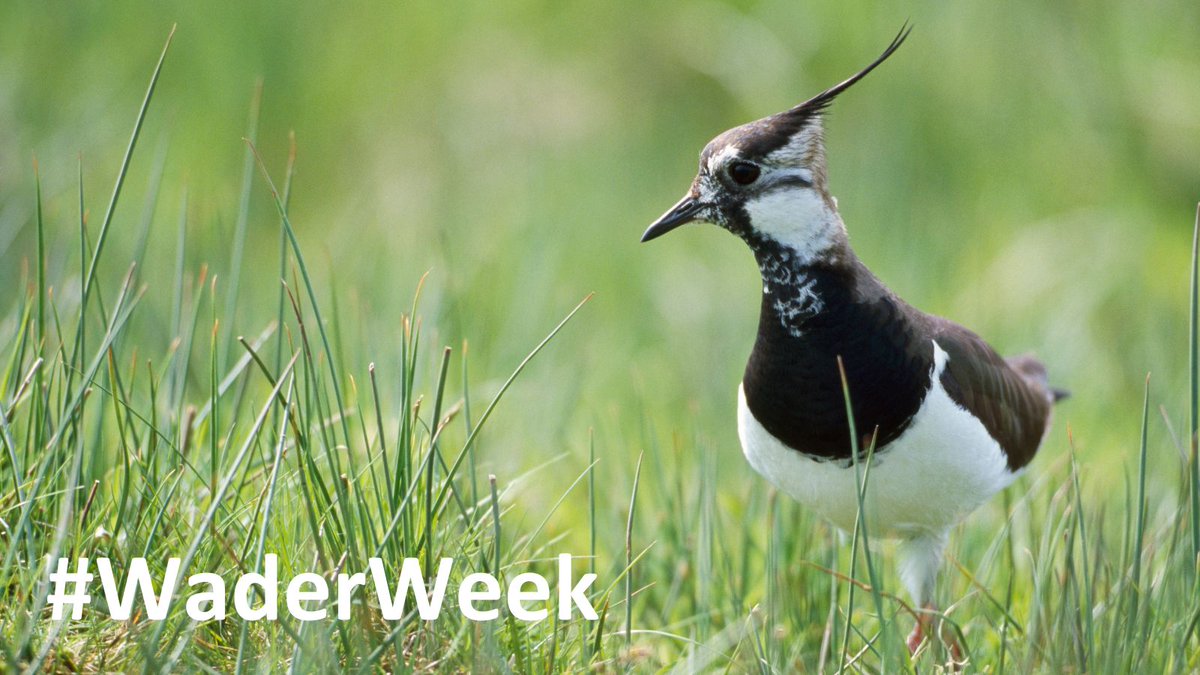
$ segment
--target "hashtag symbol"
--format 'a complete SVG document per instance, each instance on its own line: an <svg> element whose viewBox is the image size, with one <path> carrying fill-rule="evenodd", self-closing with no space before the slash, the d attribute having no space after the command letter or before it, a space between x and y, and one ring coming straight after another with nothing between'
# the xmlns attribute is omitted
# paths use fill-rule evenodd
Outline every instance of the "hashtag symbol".
<svg viewBox="0 0 1200 675"><path fill-rule="evenodd" d="M62 619L64 605L70 606L72 611L71 618L76 620L81 619L84 606L88 604L91 599L87 592L87 585L93 578L93 574L88 571L89 558L83 557L78 560L75 573L69 572L70 560L66 558L58 558L56 571L50 573L49 579L53 586L53 593L47 596L46 601L52 608L52 618L58 620ZM67 592L69 587L73 587L71 592Z"/></svg>

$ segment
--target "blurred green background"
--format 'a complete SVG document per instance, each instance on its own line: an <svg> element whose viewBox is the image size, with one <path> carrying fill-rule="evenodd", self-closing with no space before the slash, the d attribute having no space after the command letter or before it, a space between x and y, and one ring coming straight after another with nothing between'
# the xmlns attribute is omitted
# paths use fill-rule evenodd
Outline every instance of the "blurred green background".
<svg viewBox="0 0 1200 675"><path fill-rule="evenodd" d="M874 3L767 2L161 3L6 3L0 11L0 284L0 316L12 316L24 263L35 255L32 156L41 164L49 225L50 279L60 297L78 293L76 182L80 154L93 227L103 212L138 103L171 24L179 25L132 169L101 271L109 289L130 261L156 155L166 160L142 278L152 283L139 318L145 335L165 349L181 195L188 187L188 274L203 264L228 279L249 106L259 77L265 86L258 146L280 181L293 129L299 149L290 211L327 303L336 298L345 368L364 379L368 362L396 363L402 313L408 308L420 276L430 271L420 314L437 344L470 341L471 376L485 390L495 384L586 293L596 297L520 382L485 441L490 470L508 475L568 452L569 470L546 475L543 490L523 494L524 507L543 510L586 465L588 428L596 429L603 481L628 474L644 439L678 437L717 454L720 488L739 495L760 485L741 459L735 434L735 392L757 319L757 272L742 244L714 227L691 227L649 246L637 243L643 228L686 190L703 143L726 128L788 107L850 74L874 57L907 18L917 27L896 57L837 102L827 122L831 183L859 256L910 303L969 325L1007 353L1035 350L1049 365L1053 381L1074 391L1045 455L1062 457L1069 422L1093 490L1116 484L1136 452L1143 376L1154 372L1152 399L1180 430L1185 425L1188 261L1200 173L1200 5L1194 2L916 3L879 10ZM234 334L256 335L275 315L279 226L269 196L257 174ZM1151 488L1175 484L1178 460L1160 452L1151 457ZM1169 447L1164 423L1151 425L1152 447Z"/></svg>

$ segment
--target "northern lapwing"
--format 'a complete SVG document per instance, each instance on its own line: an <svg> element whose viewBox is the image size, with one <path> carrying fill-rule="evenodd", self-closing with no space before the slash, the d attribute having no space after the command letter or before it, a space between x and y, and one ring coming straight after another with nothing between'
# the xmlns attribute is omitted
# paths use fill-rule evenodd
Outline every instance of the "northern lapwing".
<svg viewBox="0 0 1200 675"><path fill-rule="evenodd" d="M1047 431L1053 403L1064 394L1048 387L1045 366L1030 356L1005 359L970 329L913 308L884 285L855 255L828 185L822 119L833 100L894 53L909 34L906 27L874 62L843 82L790 109L726 131L705 146L689 192L644 232L646 242L690 222L710 222L734 233L750 247L760 269L763 285L757 336L738 392L738 431L744 453L751 466L782 491L847 532L854 528L859 512L851 434L838 358L843 362L860 459L874 446L864 512L870 533L900 538L900 574L917 608L923 608L907 646L915 653L936 613L933 590L950 528L1012 481L1029 465Z"/></svg>

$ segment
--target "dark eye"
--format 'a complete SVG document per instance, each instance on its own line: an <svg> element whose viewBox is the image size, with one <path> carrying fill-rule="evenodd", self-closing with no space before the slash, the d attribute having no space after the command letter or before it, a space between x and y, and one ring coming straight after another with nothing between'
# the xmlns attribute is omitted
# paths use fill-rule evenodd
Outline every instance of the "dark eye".
<svg viewBox="0 0 1200 675"><path fill-rule="evenodd" d="M728 167L727 172L731 180L739 185L746 186L755 182L759 177L761 172L759 167L753 163L741 161L735 161Z"/></svg>

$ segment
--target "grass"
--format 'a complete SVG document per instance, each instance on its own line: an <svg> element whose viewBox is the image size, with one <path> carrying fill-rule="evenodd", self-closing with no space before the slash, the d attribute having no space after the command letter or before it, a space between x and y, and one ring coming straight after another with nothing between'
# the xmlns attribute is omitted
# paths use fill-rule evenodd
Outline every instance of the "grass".
<svg viewBox="0 0 1200 675"><path fill-rule="evenodd" d="M82 167L74 200L79 221L47 220L42 192L40 175L34 174L36 249L0 329L0 594L0 655L7 670L291 670L652 671L926 671L946 656L936 644L910 661L902 642L912 619L892 566L893 544L869 541L865 522L848 540L754 479L731 487L721 479L728 462L741 462L697 425L647 415L639 431L613 420L576 439L559 456L529 471L486 445L507 421L528 417L553 426L541 408L505 406L563 331L586 331L590 317L582 302L542 328L547 337L482 385L468 378L468 350L442 346L422 320L419 301L398 321L378 321L387 349L364 355L337 292L324 292L289 210L296 152L288 156L279 190L251 139L230 250L244 260L252 172L260 172L275 210L279 238L266 263L231 270L227 286L189 245L192 211L184 199L174 251L147 244L150 230L117 221L125 181L163 62L160 58L140 108L99 229L88 223ZM1034 471L954 533L939 590L976 670L999 672L1193 672L1200 667L1200 552L1196 436L1196 249L1193 245L1189 440L1150 442L1152 388L1146 379L1138 428L1102 430L1127 446L1134 465L1122 489L1088 490L1089 468L1066 433L1051 436ZM157 574L173 556L188 570L215 571L227 579L262 568L265 553L279 554L281 575L364 570L367 558L434 560L446 555L505 579L529 569L551 574L556 553L588 554L600 580L591 590L601 620L470 623L450 610L438 622L384 622L372 597L357 606L349 622L191 622L178 604L166 621L110 621L94 611L66 624L48 619L46 574L56 557L110 557L122 575L130 558L143 555ZM103 255L115 227L143 232L135 250L175 261L173 278L163 281ZM1146 469L1152 457L1177 467L1177 487L1151 490ZM239 303L252 284L268 285L275 303ZM568 476L563 492L540 494L556 473ZM237 321L257 326L251 339L230 331ZM161 163L143 199L156 202ZM255 139L259 125L255 103L245 136ZM72 246L54 247L66 231L78 236ZM856 468L870 481L870 462Z"/></svg>

